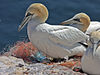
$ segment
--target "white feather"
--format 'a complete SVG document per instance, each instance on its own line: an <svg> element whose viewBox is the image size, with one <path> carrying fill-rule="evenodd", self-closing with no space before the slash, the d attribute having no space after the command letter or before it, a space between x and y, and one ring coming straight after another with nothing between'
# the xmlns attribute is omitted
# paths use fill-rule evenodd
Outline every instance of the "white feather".
<svg viewBox="0 0 100 75"><path fill-rule="evenodd" d="M41 51L45 53L49 56L56 58L62 58L66 56L70 56L78 54L82 54L86 49L85 47L78 43L78 42L85 41L86 41L87 37L88 39L87 35L86 35L81 31L76 28L70 26L50 25L46 23L44 23L37 25L34 29L34 23L30 22L32 23L29 22L28 27L28 36L31 38L29 38L32 43Z"/></svg>

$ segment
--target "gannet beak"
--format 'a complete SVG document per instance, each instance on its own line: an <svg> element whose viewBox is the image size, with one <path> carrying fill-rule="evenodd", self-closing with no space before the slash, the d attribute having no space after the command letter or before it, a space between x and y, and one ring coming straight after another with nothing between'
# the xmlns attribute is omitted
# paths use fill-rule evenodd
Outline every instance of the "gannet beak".
<svg viewBox="0 0 100 75"><path fill-rule="evenodd" d="M71 18L71 19L64 21L61 23L60 22L61 25L70 24L82 24L84 23L80 22L80 19Z"/></svg>
<svg viewBox="0 0 100 75"><path fill-rule="evenodd" d="M93 52L92 55L93 53L93 57L95 53L97 48L97 44L95 43L93 47Z"/></svg>
<svg viewBox="0 0 100 75"><path fill-rule="evenodd" d="M24 26L29 22L32 16L32 15L28 16L25 16L23 20L18 29L18 31L21 31Z"/></svg>
<svg viewBox="0 0 100 75"><path fill-rule="evenodd" d="M71 24L75 21L73 19L69 19L69 20L64 21L59 24L63 25L68 24Z"/></svg>

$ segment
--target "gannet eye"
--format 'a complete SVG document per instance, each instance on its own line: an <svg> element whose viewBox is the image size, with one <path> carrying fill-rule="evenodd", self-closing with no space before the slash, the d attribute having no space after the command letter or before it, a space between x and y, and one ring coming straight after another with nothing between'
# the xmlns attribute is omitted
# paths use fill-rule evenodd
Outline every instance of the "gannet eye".
<svg viewBox="0 0 100 75"><path fill-rule="evenodd" d="M29 11L26 16L27 18L29 16L34 14L31 14Z"/></svg>
<svg viewBox="0 0 100 75"><path fill-rule="evenodd" d="M80 19L77 18L72 20L76 21L80 22Z"/></svg>

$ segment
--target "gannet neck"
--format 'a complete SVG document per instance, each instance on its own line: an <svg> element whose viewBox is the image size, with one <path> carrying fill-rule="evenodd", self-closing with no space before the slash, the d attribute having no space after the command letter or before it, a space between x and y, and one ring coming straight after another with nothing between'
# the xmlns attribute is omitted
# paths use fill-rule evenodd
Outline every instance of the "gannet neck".
<svg viewBox="0 0 100 75"><path fill-rule="evenodd" d="M31 40L32 33L35 31L36 27L40 24L40 20L38 19L34 19L36 18L32 19L28 22L27 31L29 39Z"/></svg>
<svg viewBox="0 0 100 75"><path fill-rule="evenodd" d="M39 25L41 22L41 20L36 18L32 19L28 22L28 25L33 26L33 27Z"/></svg>
<svg viewBox="0 0 100 75"><path fill-rule="evenodd" d="M34 31L35 28L40 24L41 24L41 23L40 19L34 18L35 19L31 19L28 23L27 30L30 32Z"/></svg>

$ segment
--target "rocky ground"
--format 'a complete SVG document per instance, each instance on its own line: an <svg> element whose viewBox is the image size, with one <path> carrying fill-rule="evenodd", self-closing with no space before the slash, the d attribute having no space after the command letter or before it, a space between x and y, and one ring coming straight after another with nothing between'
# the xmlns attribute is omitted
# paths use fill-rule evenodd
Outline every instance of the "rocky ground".
<svg viewBox="0 0 100 75"><path fill-rule="evenodd" d="M65 66L59 65L59 63L53 64L52 65L50 64L37 63L33 63L29 64L24 62L23 59L21 59L11 56L1 56L0 59L0 75L86 75L88 74L77 72L75 72L71 69Z"/></svg>
<svg viewBox="0 0 100 75"><path fill-rule="evenodd" d="M84 73L81 70L80 62L80 58L73 57L69 60L61 62L48 62L50 63L44 62L46 63L42 62L40 63L36 61L37 62L33 62L32 59L35 61L33 57L31 60L28 58L31 54L35 54L36 50L37 49L33 47L29 41L29 43L19 42L21 43L17 43L14 47L10 48L10 51L5 53L4 54L0 56L0 75L88 75Z"/></svg>

